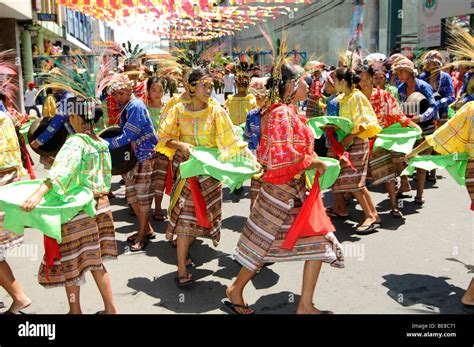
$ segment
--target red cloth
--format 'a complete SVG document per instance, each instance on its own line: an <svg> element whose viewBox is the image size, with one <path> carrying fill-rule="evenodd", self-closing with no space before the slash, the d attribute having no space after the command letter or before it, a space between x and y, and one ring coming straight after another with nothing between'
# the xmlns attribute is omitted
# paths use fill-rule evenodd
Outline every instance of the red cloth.
<svg viewBox="0 0 474 347"><path fill-rule="evenodd" d="M211 224L207 216L206 211L206 203L202 194L202 192L195 177L188 178L190 185L193 200L196 214L197 220L198 225L205 228L210 228Z"/></svg>
<svg viewBox="0 0 474 347"><path fill-rule="evenodd" d="M377 91L372 94L369 100L376 114L379 124L383 128L388 127L396 123L400 123L404 128L408 125L410 121L403 113L399 107L397 102L393 96L387 91L383 89L377 88Z"/></svg>
<svg viewBox="0 0 474 347"><path fill-rule="evenodd" d="M320 173L316 173L314 180L314 183L309 195L304 202L300 210L288 232L284 242L281 246L282 249L292 250L298 239L308 237L319 235L325 235L330 232L334 232L335 228L326 213L322 199L321 191L318 178Z"/></svg>
<svg viewBox="0 0 474 347"><path fill-rule="evenodd" d="M45 276L48 281L49 281L48 273L49 269L49 267L53 265L55 260L60 260L61 258L60 249L58 244L56 240L45 235L44 236L44 246L45 252L46 268L46 272Z"/></svg>
<svg viewBox="0 0 474 347"><path fill-rule="evenodd" d="M171 196L171 193L173 184L172 175L173 177L172 167L172 163L173 162L169 161L167 171L166 181L165 188L165 194L169 196Z"/></svg>
<svg viewBox="0 0 474 347"><path fill-rule="evenodd" d="M311 164L314 151L314 137L312 132L306 124L306 118L298 114L295 105L275 104L269 108L268 121L262 132L260 143L257 156L260 163L267 168L262 180L276 184L284 184L289 182L296 174L305 169Z"/></svg>
<svg viewBox="0 0 474 347"><path fill-rule="evenodd" d="M115 98L113 96L109 95L106 99L107 103L107 108L108 122L109 126L118 125L120 124L120 115L121 109Z"/></svg>
<svg viewBox="0 0 474 347"><path fill-rule="evenodd" d="M474 203L471 203L471 211L474 211Z"/></svg>
<svg viewBox="0 0 474 347"><path fill-rule="evenodd" d="M331 147L335 155L340 159L341 159L345 160L350 167L355 171L358 171L353 164L350 158L350 155L344 148L337 140L335 134L335 129L331 127L332 128L329 128L325 131L329 141Z"/></svg>
<svg viewBox="0 0 474 347"><path fill-rule="evenodd" d="M323 97L321 83L319 80L315 80L311 85L310 92L316 99L321 98Z"/></svg>

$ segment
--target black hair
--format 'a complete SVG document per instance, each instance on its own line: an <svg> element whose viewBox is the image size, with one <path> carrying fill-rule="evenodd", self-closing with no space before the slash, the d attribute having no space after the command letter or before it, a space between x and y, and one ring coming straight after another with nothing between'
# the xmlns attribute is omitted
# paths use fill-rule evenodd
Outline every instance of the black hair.
<svg viewBox="0 0 474 347"><path fill-rule="evenodd" d="M6 95L2 93L0 93L0 100L1 102L5 102L6 100Z"/></svg>
<svg viewBox="0 0 474 347"><path fill-rule="evenodd" d="M349 87L351 88L355 85L357 85L360 81L360 77L356 72L351 69L347 68L337 68L335 73L335 77L340 81L344 80L345 81L347 82Z"/></svg>
<svg viewBox="0 0 474 347"><path fill-rule="evenodd" d="M149 91L154 83L161 83L164 88L165 86L165 80L159 77L155 76L150 78L147 80L147 91Z"/></svg>
<svg viewBox="0 0 474 347"><path fill-rule="evenodd" d="M362 72L366 72L368 73L372 76L374 76L375 72L372 66L370 65L362 65L357 69L357 73L359 76Z"/></svg>
<svg viewBox="0 0 474 347"><path fill-rule="evenodd" d="M53 92L52 88L47 88L46 90L46 94L52 94Z"/></svg>
<svg viewBox="0 0 474 347"><path fill-rule="evenodd" d="M192 70L188 76L188 83L193 86L200 80L206 77L212 77L212 76L209 70L205 68L199 67L192 69Z"/></svg>
<svg viewBox="0 0 474 347"><path fill-rule="evenodd" d="M104 113L101 106L95 104L94 100L79 98L81 97L73 97L68 99L67 104L68 102L68 111L70 114L74 114L79 116L84 120L86 124L91 125L96 124L104 115ZM89 110L93 106L94 119L89 119L87 118Z"/></svg>
<svg viewBox="0 0 474 347"><path fill-rule="evenodd" d="M278 91L279 97L283 100L285 92L286 87L289 81L294 80L298 77L298 72L299 72L296 67L296 66L290 63L286 63L282 65L281 70L281 80L278 86ZM274 87L275 81L273 77L270 77L267 82L266 88L269 89Z"/></svg>

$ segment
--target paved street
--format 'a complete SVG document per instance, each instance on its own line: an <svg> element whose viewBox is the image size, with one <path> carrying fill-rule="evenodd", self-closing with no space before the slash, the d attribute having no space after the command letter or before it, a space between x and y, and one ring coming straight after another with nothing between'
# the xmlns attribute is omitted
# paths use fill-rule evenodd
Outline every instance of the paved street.
<svg viewBox="0 0 474 347"><path fill-rule="evenodd" d="M406 200L403 210L406 220L395 220L388 213L388 196L377 188L371 188L377 206L382 213L384 226L378 233L363 237L354 234L354 222L336 222L337 236L344 246L346 261L345 269L336 269L323 265L315 296L315 305L321 309L329 309L342 314L365 313L463 313L460 299L474 273L472 212L468 210L469 200L465 189L460 187L444 172L440 172L441 177L437 184L426 189L426 206L420 210L411 200ZM220 313L220 301L225 295L225 290L241 267L230 258L249 213L249 187L245 186L245 196L239 202L224 188L222 243L215 249L209 241L197 241L190 252L196 264L192 272L198 282L191 288L182 290L175 287L176 267L176 252L164 238L166 223L152 222L159 234L156 240L151 240L144 253L127 253L126 236L138 229L134 218L130 215L124 198L118 197L112 200L118 246L120 251L118 260L106 263L119 309L123 313ZM301 285L303 262L273 264L262 271L252 282L245 293L246 300L260 313L295 313ZM40 260L43 254L42 233L27 228L24 246L7 258L18 279L33 302L27 313L66 313L68 308L63 288L45 289L38 284L36 277ZM87 274L87 284L82 288L82 305L85 313L93 313L102 308L100 296L91 275ZM362 218L361 208L351 203L350 212L357 222ZM114 177L112 190L122 197L125 189L118 184L119 177ZM38 163L35 170L40 177L44 177L46 173ZM331 195L325 192L325 203L329 206ZM0 291L0 299L8 304L4 291ZM166 196L163 206L169 205ZM39 161L36 155L33 161Z"/></svg>

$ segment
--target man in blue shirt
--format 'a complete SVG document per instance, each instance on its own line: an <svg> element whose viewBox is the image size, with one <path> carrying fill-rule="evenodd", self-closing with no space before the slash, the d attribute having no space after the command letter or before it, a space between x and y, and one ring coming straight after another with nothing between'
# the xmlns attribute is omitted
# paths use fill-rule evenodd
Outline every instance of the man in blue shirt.
<svg viewBox="0 0 474 347"><path fill-rule="evenodd" d="M424 95L428 101L430 106L423 114L413 116L412 121L419 124L423 131L423 136L434 132L434 127L433 120L438 120L437 107L437 103L434 97L433 90L429 84L415 77L414 63L406 58L401 58L396 60L392 68L394 72L397 76L401 83L398 87L399 100L402 104L402 111L408 98L408 97L415 92L419 92ZM423 194L426 177L426 170L417 169L417 193L415 199L415 203L422 206L424 202ZM404 192L408 192L411 188L408 183L408 179L404 176L400 186L402 186L397 194L401 198Z"/></svg>
<svg viewBox="0 0 474 347"><path fill-rule="evenodd" d="M133 95L133 82L123 75L119 75L113 80L108 88L108 93L113 95L121 107L120 124L124 134L115 137L105 139L109 144L109 150L122 147L130 143L138 160L137 166L123 176L125 183L127 200L138 217L139 225L139 231L126 240L132 243L130 250L134 252L143 250L149 239L155 237L155 233L149 221L149 215L157 184L159 165L159 161L155 150L158 140L153 124L146 106L142 100Z"/></svg>
<svg viewBox="0 0 474 347"><path fill-rule="evenodd" d="M448 115L448 107L455 99L455 95L454 88L451 76L445 72L440 70L443 64L441 52L435 50L428 52L423 61L423 65L425 66L425 71L420 75L420 79L429 84L435 92L439 94L439 99L436 101L440 119L446 122Z"/></svg>

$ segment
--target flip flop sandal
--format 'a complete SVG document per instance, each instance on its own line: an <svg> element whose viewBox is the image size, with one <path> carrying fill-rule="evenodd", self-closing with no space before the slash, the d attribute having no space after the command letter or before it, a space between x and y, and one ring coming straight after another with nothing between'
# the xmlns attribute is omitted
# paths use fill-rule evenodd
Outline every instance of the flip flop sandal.
<svg viewBox="0 0 474 347"><path fill-rule="evenodd" d="M168 218L167 217L162 215L153 215L153 219L156 221L160 221L158 222L164 221Z"/></svg>
<svg viewBox="0 0 474 347"><path fill-rule="evenodd" d="M127 242L131 243L135 241L135 240L138 236L138 233L134 233L127 238ZM156 233L154 232L151 234L147 235L147 239L149 240L157 238L156 237Z"/></svg>
<svg viewBox="0 0 474 347"><path fill-rule="evenodd" d="M400 192L399 191L396 195L396 197L398 200L403 199L411 198L413 196Z"/></svg>
<svg viewBox="0 0 474 347"><path fill-rule="evenodd" d="M422 205L425 203L425 200L422 196L421 198L415 197L414 201L415 203L416 204L421 206Z"/></svg>
<svg viewBox="0 0 474 347"><path fill-rule="evenodd" d="M28 314L22 311L17 311L19 312L15 313L9 310L6 311L1 313L1 314L6 315L15 315L17 314L26 315Z"/></svg>
<svg viewBox="0 0 474 347"><path fill-rule="evenodd" d="M194 283L195 281L189 273L187 276L177 277L175 278L175 282L178 287L185 287L190 285Z"/></svg>
<svg viewBox="0 0 474 347"><path fill-rule="evenodd" d="M186 258L186 262L190 261L190 263L186 264L186 267L194 267L195 265L193 260L189 253L188 253Z"/></svg>
<svg viewBox="0 0 474 347"><path fill-rule="evenodd" d="M345 215L347 216L341 215L336 212L331 208L327 208L326 211L326 213L330 218L337 219L345 220L350 219L350 215Z"/></svg>
<svg viewBox="0 0 474 347"><path fill-rule="evenodd" d="M148 242L148 240L146 241L134 241L133 245L130 247L130 251L133 252L139 252L144 250ZM138 245L138 247L132 247L136 245Z"/></svg>
<svg viewBox="0 0 474 347"><path fill-rule="evenodd" d="M356 234L359 235L367 235L378 232L377 227L377 225L380 225L380 223L375 223L375 222L371 224L367 226L366 226L362 226L357 229L356 230ZM362 228L363 228L364 227L364 229L359 229Z"/></svg>
<svg viewBox="0 0 474 347"><path fill-rule="evenodd" d="M391 216L395 218L403 218L403 213L402 215L401 211L395 210L391 210L390 213Z"/></svg>
<svg viewBox="0 0 474 347"><path fill-rule="evenodd" d="M241 313L240 313L235 309L238 308L249 309L249 306L247 305L240 305L231 303L230 300L226 299L224 299L221 301L224 311L225 311L231 314L236 315L252 315L256 313L252 309L252 313L245 314Z"/></svg>

